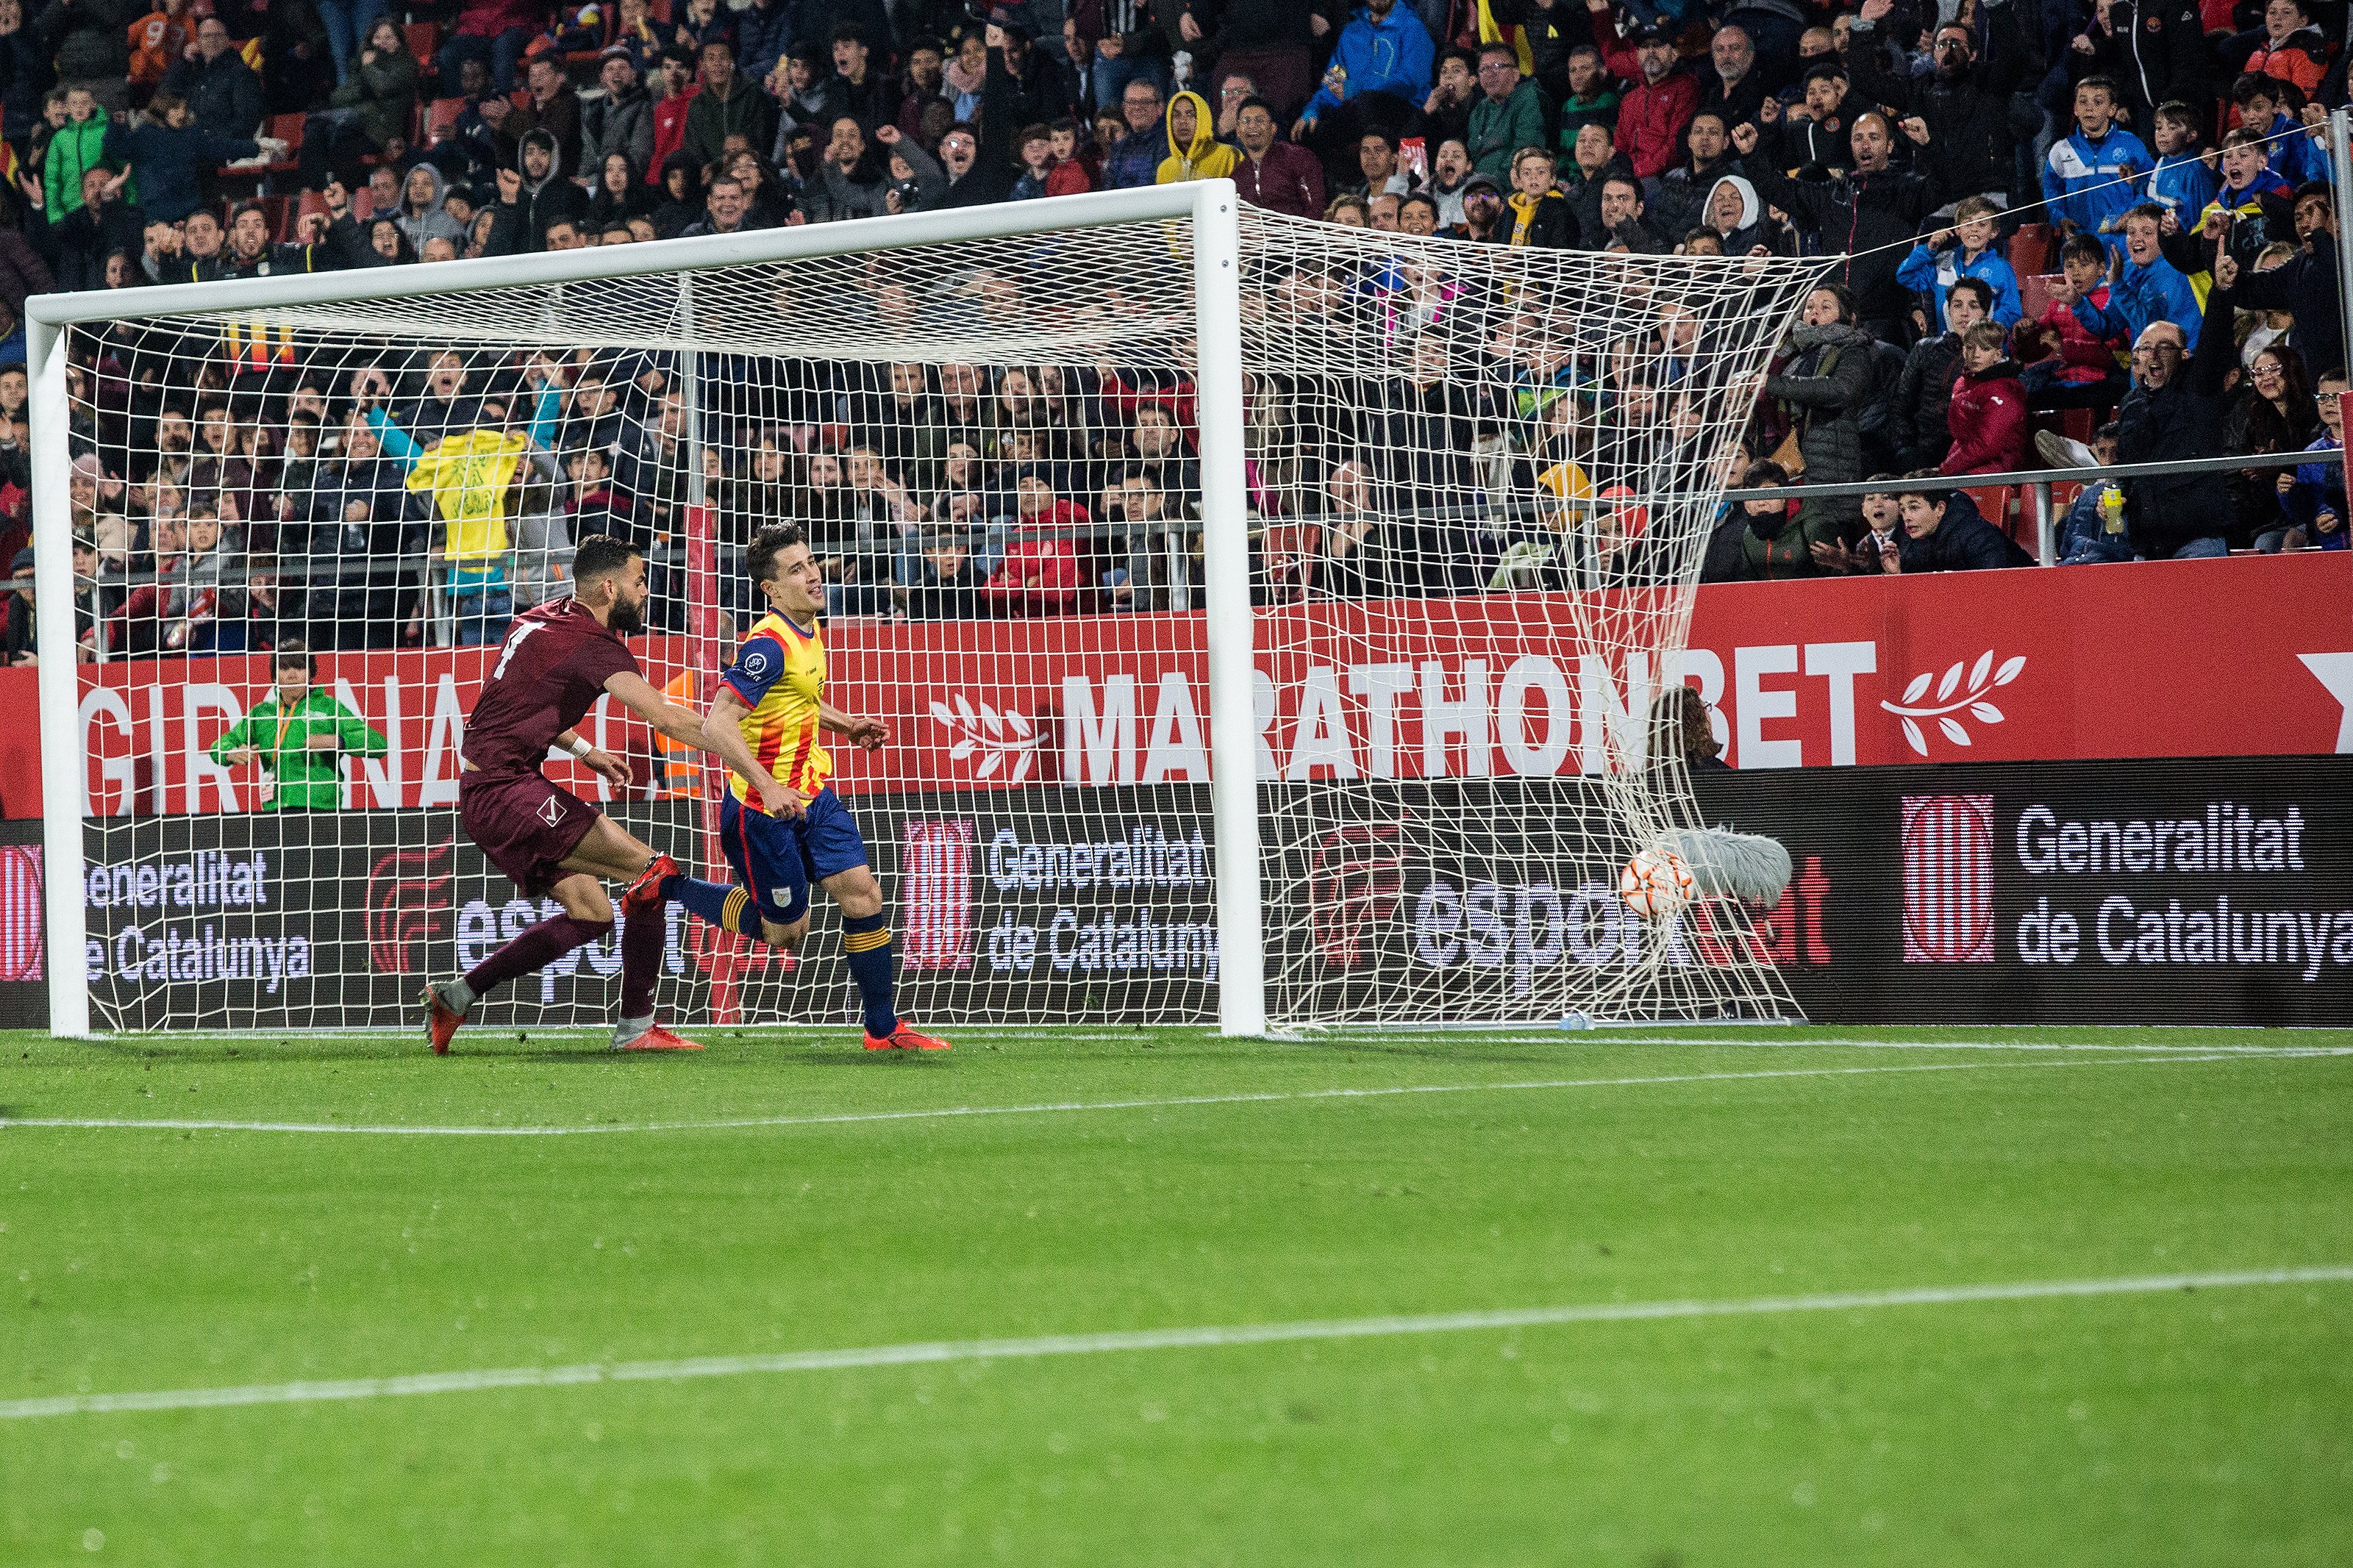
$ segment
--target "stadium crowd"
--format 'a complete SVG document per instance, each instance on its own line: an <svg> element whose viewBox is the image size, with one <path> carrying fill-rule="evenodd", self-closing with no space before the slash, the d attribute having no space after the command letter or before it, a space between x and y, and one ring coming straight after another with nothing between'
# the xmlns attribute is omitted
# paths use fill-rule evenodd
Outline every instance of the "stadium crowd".
<svg viewBox="0 0 2353 1568"><path fill-rule="evenodd" d="M1953 488L1969 476L2042 468L2075 474L2055 553L2070 563L2346 546L2346 491L2336 462L2101 483L2099 465L2335 448L2347 376L2325 110L2346 100L2344 0L470 0L390 15L381 0L0 0L0 495L16 574L5 654L31 658L25 296L604 246L1222 176L1263 208L1370 231L1588 253L1838 257L1761 384L1736 450L1707 455L1731 481L1792 496L1726 505L1708 542L1705 581L2025 564L2035 532L2017 493ZM644 538L675 573L690 397L663 355L498 359L450 352L357 359L267 326L165 352L131 325L75 338L72 499L86 645L129 651L495 640L514 610L556 591L568 539L595 526ZM707 368L702 485L733 531L793 516L820 534L841 614L994 615L1182 603L1191 568L1192 389L1181 368L910 364L755 390ZM1258 385L1253 405L1374 411L1323 422L1322 445L1358 444L1286 492L1253 478L1264 594L1482 590L1572 567L1571 552L1500 530L1441 530L1409 582L1370 568L1381 513L1446 507L1517 465L1620 556L1640 527L1609 504L1628 423L1676 426L1671 374L1526 395L1527 366L1444 337L1450 287L1402 264L1335 280L1431 342L1431 371L1356 399ZM1807 496L1808 485L1884 479L1860 500ZM1379 461L1383 437L1423 456Z"/></svg>

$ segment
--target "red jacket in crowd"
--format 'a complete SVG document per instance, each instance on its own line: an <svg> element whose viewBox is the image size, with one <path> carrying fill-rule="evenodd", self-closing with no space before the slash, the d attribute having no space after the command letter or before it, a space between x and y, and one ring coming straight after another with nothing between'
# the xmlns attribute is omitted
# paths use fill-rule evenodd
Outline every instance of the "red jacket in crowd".
<svg viewBox="0 0 2353 1568"><path fill-rule="evenodd" d="M2099 383L2119 368L2116 348L2125 346L2123 338L2103 339L2085 327L2072 309L2052 301L2037 320L2046 342L2053 342L2063 366L2056 378L2061 382L2073 386ZM2105 310L2110 290L2104 283L2087 298L2095 310Z"/></svg>
<svg viewBox="0 0 2353 1568"><path fill-rule="evenodd" d="M550 12L543 0L470 0L459 10L453 31L458 36L493 38L502 33L518 29L536 33L547 29Z"/></svg>
<svg viewBox="0 0 2353 1568"><path fill-rule="evenodd" d="M2018 471L2031 467L2032 432L2025 392L2014 363L2004 358L1981 372L1964 372L1956 378L1947 410L1947 423L1955 443L1939 468L1947 475Z"/></svg>
<svg viewBox="0 0 2353 1568"><path fill-rule="evenodd" d="M1321 161L1303 146L1279 140L1271 144L1262 159L1253 160L1244 152L1229 174L1242 200L1265 208L1303 217L1321 218L1328 201Z"/></svg>
<svg viewBox="0 0 2353 1568"><path fill-rule="evenodd" d="M1076 608L1082 579L1080 564L1080 540L1071 536L1038 536L1051 531L1079 530L1092 524L1091 515L1072 502L1057 499L1038 512L1019 518L1020 531L1009 544L999 567L983 589L987 599L1013 614L1067 613Z"/></svg>
<svg viewBox="0 0 2353 1568"><path fill-rule="evenodd" d="M1683 137L1699 104L1700 89L1696 79L1686 71L1673 70L1656 83L1645 82L1636 51L1620 37L1611 12L1591 13L1593 37L1609 72L1636 84L1621 98L1615 135L1616 150L1629 158L1638 178L1654 178L1684 161Z"/></svg>

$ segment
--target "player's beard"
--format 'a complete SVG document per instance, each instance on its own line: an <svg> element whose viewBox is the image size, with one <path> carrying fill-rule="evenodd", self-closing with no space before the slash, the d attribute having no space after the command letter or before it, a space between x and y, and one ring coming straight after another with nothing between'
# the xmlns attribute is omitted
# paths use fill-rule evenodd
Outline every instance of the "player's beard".
<svg viewBox="0 0 2353 1568"><path fill-rule="evenodd" d="M644 631L646 625L641 606L624 599L617 599L608 616L608 629L617 635L624 637L637 635Z"/></svg>

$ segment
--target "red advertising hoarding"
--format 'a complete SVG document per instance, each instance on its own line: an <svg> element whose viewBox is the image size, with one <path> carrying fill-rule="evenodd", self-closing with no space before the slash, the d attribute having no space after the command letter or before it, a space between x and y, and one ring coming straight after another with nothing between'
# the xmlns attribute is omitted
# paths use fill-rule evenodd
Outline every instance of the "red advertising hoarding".
<svg viewBox="0 0 2353 1568"><path fill-rule="evenodd" d="M2334 552L2257 559L1715 586L1698 591L1688 649L1672 672L1567 654L1568 605L1538 595L1313 605L1259 612L1261 776L1280 779L1541 776L1609 766L1603 725L1645 712L1658 687L1680 678L1707 700L1726 759L1736 768L2353 752L2353 556ZM890 721L895 742L880 754L837 753L842 791L1199 782L1208 775L1205 625L1198 614L903 624L844 621L828 629L836 702ZM266 658L240 656L86 667L80 713L92 813L247 811L258 806L257 774L214 767L204 750L269 688ZM492 649L322 655L323 680L392 742L385 757L350 765L350 805L382 808L455 804L458 743ZM593 739L639 762L638 799L692 787L693 772L607 700L586 723ZM0 804L10 817L38 815L37 736L22 724L0 740ZM687 673L687 639L655 636L637 644L658 684ZM0 698L27 714L37 701L31 669L0 671ZM550 769L592 799L615 792L563 761Z"/></svg>

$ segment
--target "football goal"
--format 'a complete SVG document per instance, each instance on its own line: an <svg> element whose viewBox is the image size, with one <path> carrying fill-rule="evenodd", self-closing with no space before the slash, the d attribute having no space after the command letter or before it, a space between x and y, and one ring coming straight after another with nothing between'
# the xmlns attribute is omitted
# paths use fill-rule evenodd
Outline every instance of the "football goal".
<svg viewBox="0 0 2353 1568"><path fill-rule="evenodd" d="M856 814L900 932L903 1005L928 1025L1196 1021L1240 1035L1324 1025L1783 1017L1796 1011L1739 899L1625 900L1620 868L1701 828L1685 770L1684 639L1693 593L1765 364L1824 261L1522 249L1307 222L1248 207L1220 181L845 223L486 259L37 298L29 307L48 989L56 1031L401 1026L422 979L463 968L543 914L467 842L455 811L466 715L517 614L565 593L578 542L610 533L645 552L656 592L637 654L654 684L700 704L765 605L743 562L761 527L797 524L825 570L831 704L888 724L887 746L836 749L835 787ZM836 1022L856 1016L825 904L798 959L673 914L659 1006L673 1020ZM618 785L552 754L551 774L686 864L723 879L714 774L605 705L586 728L632 771ZM619 964L616 936L493 996L478 1022L540 1026L603 1020Z"/></svg>

